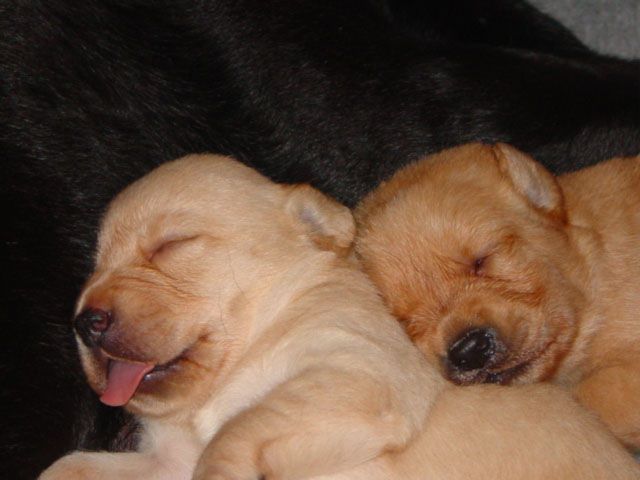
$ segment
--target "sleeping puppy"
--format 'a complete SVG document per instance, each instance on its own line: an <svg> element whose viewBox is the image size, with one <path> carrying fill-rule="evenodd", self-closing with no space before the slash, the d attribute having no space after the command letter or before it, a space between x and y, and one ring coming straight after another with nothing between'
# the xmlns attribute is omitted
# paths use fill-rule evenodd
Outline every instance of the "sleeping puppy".
<svg viewBox="0 0 640 480"><path fill-rule="evenodd" d="M343 470L405 445L424 423L428 408L445 382L430 368L386 310L372 286L346 256L356 231L350 211L308 186L279 186L242 164L216 156L193 156L162 166L127 189L114 200L101 226L96 269L78 299L75 323L81 359L89 383L106 405L124 406L140 418L144 430L140 452L133 454L74 453L53 466L41 478L191 479L197 460L202 456L195 478L295 478Z"/></svg>
<svg viewBox="0 0 640 480"><path fill-rule="evenodd" d="M640 157L616 159L581 171L556 178L528 156L507 145L469 144L431 156L402 170L366 198L357 209L359 228L357 250L367 272L378 286L387 303L419 348L454 383L464 385L478 383L520 384L551 379L572 389L582 403L597 412L619 439L631 447L640 448L640 287Z"/></svg>
<svg viewBox="0 0 640 480"><path fill-rule="evenodd" d="M500 473L516 472L527 478L549 478L550 472L597 479L614 467L621 479L638 478L635 464L599 424L553 386L529 386L505 395L486 385L468 391L450 386L430 367L383 305L374 288L348 254L355 228L349 210L309 187L276 185L247 167L221 156L193 156L164 165L128 188L113 201L101 227L96 269L78 300L75 325L82 362L89 383L106 405L125 405L144 425L138 453L74 453L60 460L40 477L44 480L105 479L282 479L318 477L339 479L381 479L466 478L469 472L483 470L479 478L513 478ZM514 465L505 464L505 455L514 460ZM553 449L546 439L555 436ZM442 397L430 408L442 390Z"/></svg>

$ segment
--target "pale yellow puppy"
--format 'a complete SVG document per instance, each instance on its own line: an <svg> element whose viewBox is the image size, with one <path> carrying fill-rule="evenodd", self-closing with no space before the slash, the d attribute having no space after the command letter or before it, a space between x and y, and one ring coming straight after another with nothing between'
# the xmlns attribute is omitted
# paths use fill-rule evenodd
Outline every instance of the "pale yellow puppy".
<svg viewBox="0 0 640 480"><path fill-rule="evenodd" d="M350 212L309 187L275 185L254 171L230 159L213 156L192 156L164 165L132 185L113 201L101 227L95 271L79 297L75 324L82 361L89 382L105 404L126 406L143 424L142 442L136 453L76 452L60 460L41 476L42 480L108 479L130 480L233 479L237 480L319 478L346 479L381 479L468 478L511 478L514 472L524 478L600 478L614 470L614 479L638 478L634 463L598 423L562 393L543 385L504 393L486 386L463 392L447 385L429 365L385 308L373 286L348 254L355 230Z"/></svg>

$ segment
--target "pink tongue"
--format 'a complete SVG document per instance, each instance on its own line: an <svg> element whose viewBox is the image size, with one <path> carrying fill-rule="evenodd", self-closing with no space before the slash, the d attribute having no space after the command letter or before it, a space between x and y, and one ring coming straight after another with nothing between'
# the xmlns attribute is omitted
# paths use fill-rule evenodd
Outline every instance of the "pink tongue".
<svg viewBox="0 0 640 480"><path fill-rule="evenodd" d="M107 386L100 399L104 404L112 406L121 406L127 403L134 394L139 384L147 373L154 368L154 364L145 364L111 360L107 380Z"/></svg>

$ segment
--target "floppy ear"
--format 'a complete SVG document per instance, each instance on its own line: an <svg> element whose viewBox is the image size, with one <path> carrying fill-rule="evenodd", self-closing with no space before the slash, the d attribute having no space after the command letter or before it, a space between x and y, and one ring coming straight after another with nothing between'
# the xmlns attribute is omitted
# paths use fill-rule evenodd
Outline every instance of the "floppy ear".
<svg viewBox="0 0 640 480"><path fill-rule="evenodd" d="M328 197L309 185L296 185L290 188L286 206L287 212L303 227L306 233L321 250L331 250L342 256L349 252L355 236L355 223L351 212L349 208Z"/></svg>
<svg viewBox="0 0 640 480"><path fill-rule="evenodd" d="M555 177L539 163L526 154L507 144L498 143L493 147L500 171L510 180L515 190L527 199L531 205L537 209L562 222L567 222L562 191Z"/></svg>

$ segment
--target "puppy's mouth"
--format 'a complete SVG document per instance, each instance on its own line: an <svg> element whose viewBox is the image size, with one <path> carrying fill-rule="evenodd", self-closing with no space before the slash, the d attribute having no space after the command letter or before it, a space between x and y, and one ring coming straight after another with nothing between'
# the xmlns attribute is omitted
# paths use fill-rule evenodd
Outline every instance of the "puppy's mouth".
<svg viewBox="0 0 640 480"><path fill-rule="evenodd" d="M531 364L531 361L524 361L514 366L500 371L494 372L486 372L485 371L486 375L482 383L486 383L501 384L501 385L508 384L513 380L526 372Z"/></svg>
<svg viewBox="0 0 640 480"><path fill-rule="evenodd" d="M144 389L150 384L160 380L177 368L179 363L184 358L186 351L168 362L161 364L138 362L114 357L105 352L100 351L106 372L106 386L100 396L100 402L110 406L122 406L129 402L138 391Z"/></svg>
<svg viewBox="0 0 640 480"><path fill-rule="evenodd" d="M510 347L496 329L492 327L483 326L470 329L460 335L451 343L445 355L440 358L446 378L457 385L466 385L484 383L503 384L510 384L515 380L535 370L539 358L548 350L550 343L541 346L533 351L529 350L522 352L518 348Z"/></svg>
<svg viewBox="0 0 640 480"><path fill-rule="evenodd" d="M494 372L489 371L487 372L480 372L479 379L474 383L496 383L500 385L508 385L513 380L526 372L531 364L530 360L519 363L515 366Z"/></svg>
<svg viewBox="0 0 640 480"><path fill-rule="evenodd" d="M468 371L460 371L453 369L448 369L446 373L447 378L453 383L457 385L467 385L484 383L488 383L505 385L510 383L515 379L525 373L531 365L531 361L524 361L512 367L498 371L480 369Z"/></svg>

